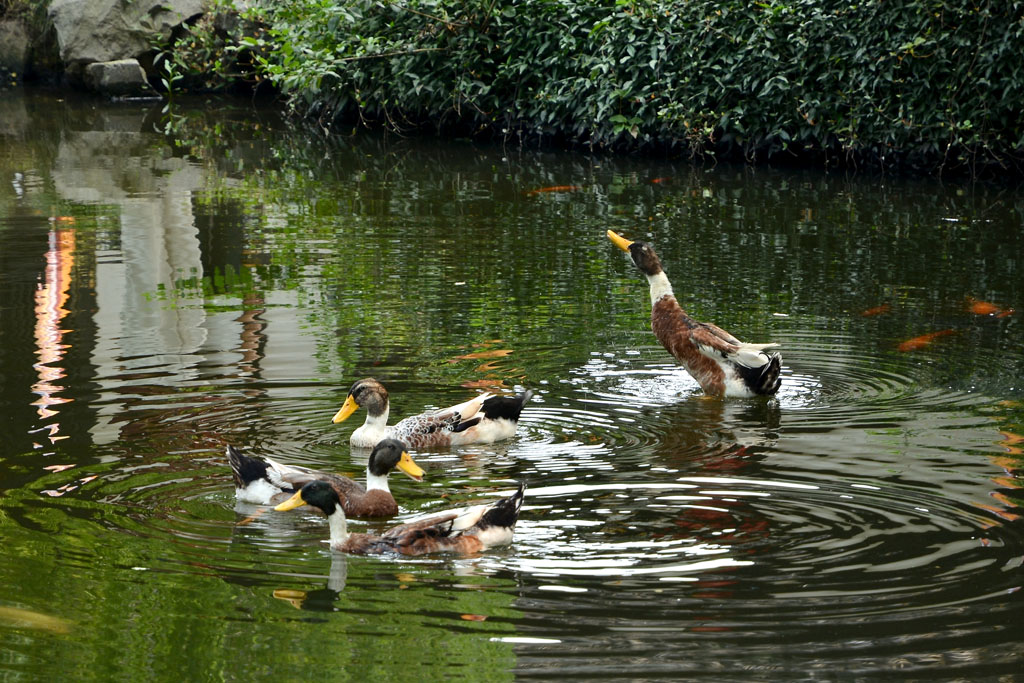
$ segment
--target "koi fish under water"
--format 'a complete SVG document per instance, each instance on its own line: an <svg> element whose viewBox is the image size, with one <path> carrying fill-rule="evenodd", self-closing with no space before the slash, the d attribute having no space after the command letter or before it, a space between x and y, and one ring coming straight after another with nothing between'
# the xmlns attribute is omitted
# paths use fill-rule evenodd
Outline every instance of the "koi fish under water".
<svg viewBox="0 0 1024 683"><path fill-rule="evenodd" d="M873 316L880 315L887 313L891 310L891 304L883 304L864 310L859 314L864 317L869 317Z"/></svg>
<svg viewBox="0 0 1024 683"><path fill-rule="evenodd" d="M581 186L569 185L558 185L556 186L544 187L531 190L526 192L526 196L532 196L544 193L569 192L581 190Z"/></svg>
<svg viewBox="0 0 1024 683"><path fill-rule="evenodd" d="M929 345L933 341L938 338L955 334L956 330L946 329L918 336L903 342L896 349L903 352L918 350Z"/></svg>
<svg viewBox="0 0 1024 683"><path fill-rule="evenodd" d="M967 301L967 311L976 315L993 316L999 318L1004 318L1015 313L1013 308L1003 309L998 305L990 302L978 300L968 296Z"/></svg>

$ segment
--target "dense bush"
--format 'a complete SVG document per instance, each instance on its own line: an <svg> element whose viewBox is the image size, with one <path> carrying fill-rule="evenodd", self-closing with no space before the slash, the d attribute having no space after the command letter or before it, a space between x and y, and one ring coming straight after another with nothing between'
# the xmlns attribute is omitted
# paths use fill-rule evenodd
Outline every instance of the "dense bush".
<svg viewBox="0 0 1024 683"><path fill-rule="evenodd" d="M527 139L558 139L594 147L647 148L735 153L754 158L812 154L830 161L866 161L943 167L1016 163L1024 154L1024 3L959 0L793 0L789 2L733 0L598 1L592 0L408 0L396 3L364 0L266 0L254 11L270 30L263 38L248 41L263 57L259 68L302 110L327 120L348 115L401 128L427 124Z"/></svg>

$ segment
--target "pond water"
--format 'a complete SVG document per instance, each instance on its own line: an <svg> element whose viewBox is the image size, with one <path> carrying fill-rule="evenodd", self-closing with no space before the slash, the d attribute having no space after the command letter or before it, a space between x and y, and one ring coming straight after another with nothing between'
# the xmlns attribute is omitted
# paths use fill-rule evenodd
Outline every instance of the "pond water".
<svg viewBox="0 0 1024 683"><path fill-rule="evenodd" d="M327 137L246 101L200 100L176 104L170 119L157 107L83 100L29 91L0 100L0 539L0 679L19 680L65 674L100 679L323 679L742 678L1011 677L1024 669L1020 639L1024 546L1021 478L1024 441L1024 192L1003 188L586 155L347 131ZM370 375L390 388L394 417L457 403L482 390L534 390L515 438L496 444L412 453L428 473L424 483L392 477L401 519L506 493L520 479L530 486L513 545L471 557L365 558L328 551L324 520L306 509L283 514L235 501L224 447L360 476L367 456L347 445L364 412L338 426L330 422L353 381ZM775 400L709 400L652 337L645 279L604 235L607 229L655 244L683 307L747 340L782 343L784 385ZM389 523L352 521L360 529L383 529Z"/></svg>

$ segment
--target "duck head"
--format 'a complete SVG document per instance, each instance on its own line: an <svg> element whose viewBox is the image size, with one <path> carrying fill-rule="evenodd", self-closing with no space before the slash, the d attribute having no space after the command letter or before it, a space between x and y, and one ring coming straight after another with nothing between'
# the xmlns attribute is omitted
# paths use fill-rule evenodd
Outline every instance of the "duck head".
<svg viewBox="0 0 1024 683"><path fill-rule="evenodd" d="M659 258L651 245L641 241L629 241L611 230L607 230L607 235L612 242L621 249L629 254L634 263L641 272L650 277L664 272Z"/></svg>
<svg viewBox="0 0 1024 683"><path fill-rule="evenodd" d="M337 511L342 509L340 499L334 488L326 482L317 480L306 484L289 499L275 507L275 511L288 511L306 504L318 508L330 517Z"/></svg>
<svg viewBox="0 0 1024 683"><path fill-rule="evenodd" d="M364 407L370 415L375 417L384 414L388 409L388 393L382 384L373 378L367 378L356 381L352 386L342 407L332 419L332 423L339 423L347 419L360 407Z"/></svg>
<svg viewBox="0 0 1024 683"><path fill-rule="evenodd" d="M417 481L422 481L425 471L416 464L406 450L404 443L398 440L389 438L381 441L374 447L369 457L367 469L370 474L378 476L386 476L393 469L397 468L411 478Z"/></svg>

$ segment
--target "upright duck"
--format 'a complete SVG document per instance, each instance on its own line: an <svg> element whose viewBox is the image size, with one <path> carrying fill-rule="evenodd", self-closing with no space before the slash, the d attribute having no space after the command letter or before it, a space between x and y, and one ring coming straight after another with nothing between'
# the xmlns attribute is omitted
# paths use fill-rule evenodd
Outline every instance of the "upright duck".
<svg viewBox="0 0 1024 683"><path fill-rule="evenodd" d="M275 505L288 499L305 485L313 481L323 481L337 492L344 502L345 513L354 517L389 517L398 513L398 506L388 487L388 474L397 468L416 481L422 480L424 472L411 458L400 441L387 439L377 444L369 456L366 471L366 488L345 476L299 466L281 464L269 458L258 458L245 455L230 445L226 446L236 488L236 498L241 501L265 505Z"/></svg>
<svg viewBox="0 0 1024 683"><path fill-rule="evenodd" d="M677 359L708 395L749 397L759 395L774 395L780 387L781 356L778 352L766 353L765 349L776 347L778 343L756 344L741 342L729 333L713 324L696 321L685 313L675 298L671 285L653 248L645 242L627 240L609 229L606 234L616 246L628 253L639 270L646 276L649 283L652 306L651 319L653 332L662 345Z"/></svg>
<svg viewBox="0 0 1024 683"><path fill-rule="evenodd" d="M315 481L306 485L289 500L277 506L274 510L287 510L306 504L319 508L327 515L330 529L330 544L333 549L342 552L358 554L379 554L394 553L412 556L435 552L448 552L472 554L493 546L506 545L511 542L524 496L525 484L521 483L514 494L490 504L474 506L467 509L451 511L394 527L379 535L348 532L342 497L327 482Z"/></svg>
<svg viewBox="0 0 1024 683"><path fill-rule="evenodd" d="M355 430L350 437L350 445L357 447L372 447L384 438L396 438L414 448L442 447L475 443L489 443L509 438L514 435L521 412L532 395L531 390L514 397L496 396L484 393L458 405L406 418L392 426L387 425L389 414L388 392L380 382L370 377L354 382L342 407L333 418L334 424L344 421L360 407L366 408L367 414L364 424Z"/></svg>

